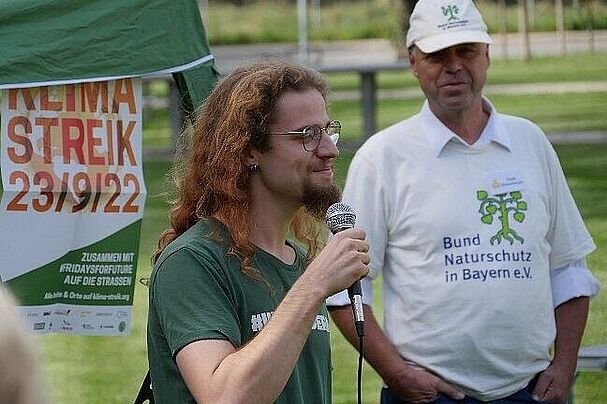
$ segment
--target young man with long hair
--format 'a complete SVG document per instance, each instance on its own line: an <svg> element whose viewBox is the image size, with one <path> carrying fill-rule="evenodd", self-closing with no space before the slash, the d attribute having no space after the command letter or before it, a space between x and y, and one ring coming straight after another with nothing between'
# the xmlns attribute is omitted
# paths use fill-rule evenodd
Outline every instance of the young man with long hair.
<svg viewBox="0 0 607 404"><path fill-rule="evenodd" d="M325 239L322 222L326 209L340 198L340 192L334 183L332 162L338 154L336 144L341 125L328 117L326 102L327 83L317 71L284 62L267 62L240 67L219 82L197 115L187 157L175 172L178 198L170 214L171 227L162 234L153 260L155 264L150 281L150 302L148 324L148 353L155 400L159 403L253 403L329 403L331 399L331 369L327 311L324 302L326 297L349 286L368 273L368 247L363 230L353 229L340 232L322 250L319 242Z"/></svg>

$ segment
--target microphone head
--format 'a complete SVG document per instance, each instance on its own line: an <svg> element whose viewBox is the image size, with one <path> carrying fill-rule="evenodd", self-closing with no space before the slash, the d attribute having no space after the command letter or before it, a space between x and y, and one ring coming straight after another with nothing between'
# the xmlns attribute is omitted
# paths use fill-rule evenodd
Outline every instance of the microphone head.
<svg viewBox="0 0 607 404"><path fill-rule="evenodd" d="M326 215L326 222L328 227L333 234L335 234L341 231L354 227L356 220L356 216L352 208L346 204L339 202L331 205L328 209Z"/></svg>

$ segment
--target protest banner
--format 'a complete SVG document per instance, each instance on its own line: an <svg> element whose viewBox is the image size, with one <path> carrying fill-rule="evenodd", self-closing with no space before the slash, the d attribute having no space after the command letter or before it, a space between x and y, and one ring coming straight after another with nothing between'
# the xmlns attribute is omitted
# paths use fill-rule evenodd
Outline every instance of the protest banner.
<svg viewBox="0 0 607 404"><path fill-rule="evenodd" d="M125 335L129 332L142 217L146 192L142 171L142 79L172 77L180 94L181 110L190 119L219 76L207 43L198 4L195 0L119 0L85 1L34 0L30 1L8 1L0 15L0 46L4 57L0 59L0 168L2 180L0 210L0 275L2 282L17 296L23 314L34 331L41 333L54 332L88 335Z"/></svg>
<svg viewBox="0 0 607 404"><path fill-rule="evenodd" d="M140 229L146 194L142 163L142 87L140 78L121 78L114 80L66 84L3 90L0 113L1 165L3 190L0 208L0 276L20 301L22 315L36 333L57 332L81 335L126 335L129 331L138 256Z"/></svg>

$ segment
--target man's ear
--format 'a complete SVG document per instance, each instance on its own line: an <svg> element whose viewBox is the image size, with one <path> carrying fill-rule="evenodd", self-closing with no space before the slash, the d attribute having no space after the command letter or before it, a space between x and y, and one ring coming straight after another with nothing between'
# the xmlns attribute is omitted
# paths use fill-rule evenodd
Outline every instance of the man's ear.
<svg viewBox="0 0 607 404"><path fill-rule="evenodd" d="M418 76L417 69L416 57L415 52L415 44L408 49L408 56L410 69L413 75L416 77Z"/></svg>
<svg viewBox="0 0 607 404"><path fill-rule="evenodd" d="M489 67L491 65L490 50L490 45L487 44L486 49L486 56L488 64Z"/></svg>
<svg viewBox="0 0 607 404"><path fill-rule="evenodd" d="M241 161L244 166L249 167L250 167L255 164L260 164L259 157L261 153L257 150L253 148L249 147L248 147L245 152L241 158Z"/></svg>

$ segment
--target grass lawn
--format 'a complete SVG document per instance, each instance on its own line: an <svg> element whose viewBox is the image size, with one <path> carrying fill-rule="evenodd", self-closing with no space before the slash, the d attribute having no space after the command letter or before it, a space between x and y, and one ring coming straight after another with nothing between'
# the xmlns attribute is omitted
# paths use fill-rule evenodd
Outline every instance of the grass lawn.
<svg viewBox="0 0 607 404"><path fill-rule="evenodd" d="M37 337L42 349L45 373L52 402L56 404L70 403L97 404L132 402L146 370L145 324L147 313L147 289L137 283L134 305L134 317L131 336L125 337L82 337L59 335L47 335ZM607 250L603 247L607 245L607 144L595 145L566 145L557 148L574 194L593 237L600 249L589 257L589 264L603 284L607 286ZM149 258L159 233L165 228L167 211L164 192L166 185L163 178L170 166L168 162L149 161L144 164L148 196L143 224L138 277L149 275ZM332 339L334 366L334 403L356 403L356 353L337 331L333 328ZM576 384L576 404L591 404L607 402L607 373L581 373ZM590 316L583 344L585 346L607 342L607 294L603 293L592 301ZM369 403L377 402L380 379L367 365L364 372L364 402ZM337 161L338 181L342 185L352 152L344 152ZM376 290L376 314L381 318L381 291Z"/></svg>
<svg viewBox="0 0 607 404"><path fill-rule="evenodd" d="M491 101L500 112L522 116L532 120L548 133L555 133L594 130L605 130L607 126L607 93L603 92L593 93L546 94L518 96L514 95L494 95L490 97ZM363 123L360 102L356 100L350 101L330 101L329 111L332 118L340 120L343 126L342 133L342 139L359 139L362 135L363 131L362 127ZM397 100L393 99L379 100L377 108L378 115L377 122L379 128L384 128L418 112L423 104L423 98ZM168 125L168 114L164 111L155 111L152 124L161 126L151 127L144 137L144 147L157 148L168 148L171 140Z"/></svg>
<svg viewBox="0 0 607 404"><path fill-rule="evenodd" d="M552 56L534 58L528 61L524 61L519 59L506 61L497 59L492 60L488 76L488 84L512 84L535 83L591 81L601 81L607 79L607 53L595 53L593 54L584 54L568 55L564 57ZM408 71L388 71L378 74L377 81L378 89L398 89L418 86L415 77ZM355 73L332 73L328 75L332 90L350 90L359 88L359 75Z"/></svg>
<svg viewBox="0 0 607 404"><path fill-rule="evenodd" d="M604 130L607 126L607 93L599 93L549 94L520 96L514 95L494 95L489 98L498 111L525 117L532 120L548 133L593 130ZM361 137L363 124L360 107L358 101L338 101L330 103L330 115L342 122L343 128L342 139L357 139ZM382 100L378 101L378 127L384 128L418 112L423 104L423 98L416 99Z"/></svg>

